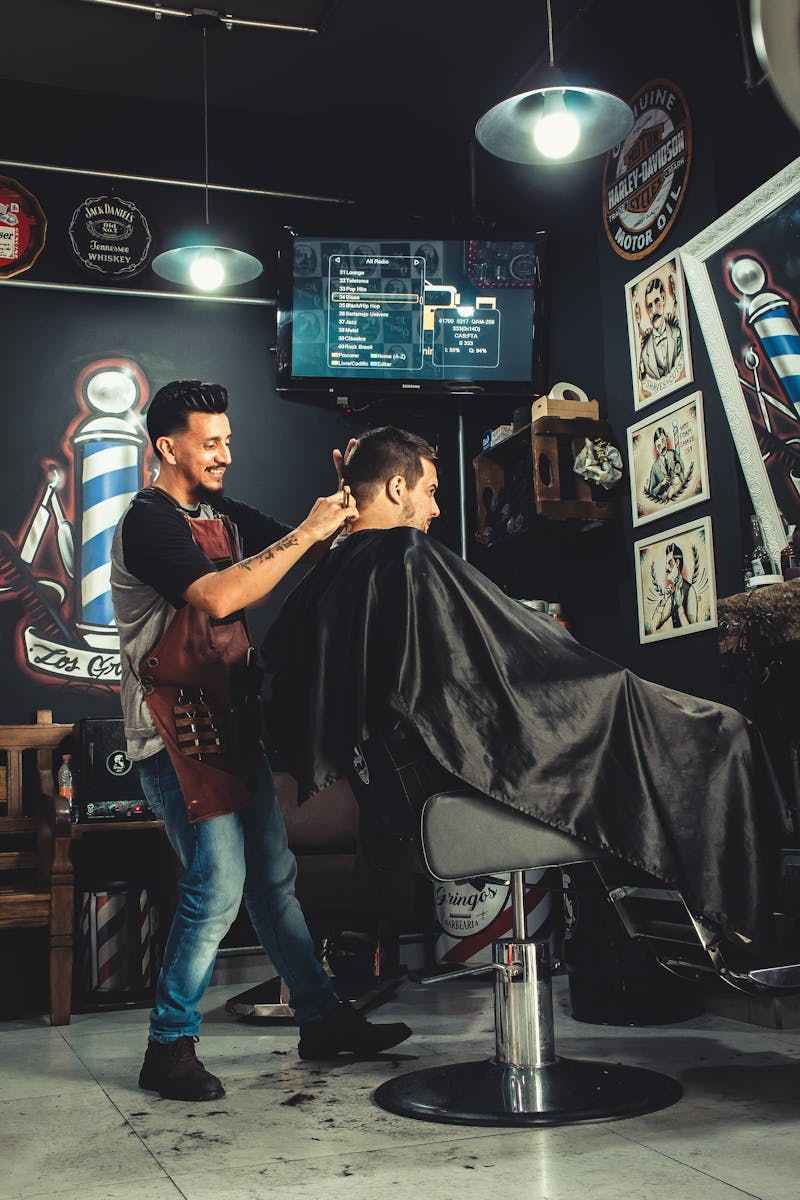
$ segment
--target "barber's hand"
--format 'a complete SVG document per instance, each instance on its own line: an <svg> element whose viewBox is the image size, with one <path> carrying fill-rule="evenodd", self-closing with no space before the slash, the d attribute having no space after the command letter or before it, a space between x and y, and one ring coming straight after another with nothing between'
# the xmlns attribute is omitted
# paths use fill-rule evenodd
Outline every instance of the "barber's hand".
<svg viewBox="0 0 800 1200"><path fill-rule="evenodd" d="M317 499L310 512L300 526L315 541L324 541L339 532L348 519L358 519L358 510L349 488L346 487L332 495Z"/></svg>
<svg viewBox="0 0 800 1200"><path fill-rule="evenodd" d="M351 437L347 444L344 454L338 449L334 449L332 453L334 465L337 473L337 477L340 488L341 486L344 466L348 460L353 449L357 443L357 439Z"/></svg>

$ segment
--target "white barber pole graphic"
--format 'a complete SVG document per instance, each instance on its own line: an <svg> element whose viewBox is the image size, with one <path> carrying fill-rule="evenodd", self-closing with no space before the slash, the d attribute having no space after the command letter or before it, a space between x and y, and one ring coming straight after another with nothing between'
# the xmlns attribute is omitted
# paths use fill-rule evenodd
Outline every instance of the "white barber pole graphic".
<svg viewBox="0 0 800 1200"><path fill-rule="evenodd" d="M151 903L149 892L146 888L142 888L139 893L139 956L138 985L146 988L151 986L155 981L157 967L155 950L157 945L158 925L158 910L156 905Z"/></svg>
<svg viewBox="0 0 800 1200"><path fill-rule="evenodd" d="M492 941L511 935L510 875L503 873L495 876L490 880L482 879L471 882L439 882L434 885L434 895L437 927L436 958L439 963L491 964L492 960ZM551 896L547 888L560 885L558 873L551 868L525 871L525 897L526 931L529 938L548 938L551 930Z"/></svg>
<svg viewBox="0 0 800 1200"><path fill-rule="evenodd" d="M85 993L142 993L153 986L159 966L158 932L159 924L158 906L148 888L139 884L120 881L107 884L103 889L83 893L81 898L82 984Z"/></svg>
<svg viewBox="0 0 800 1200"><path fill-rule="evenodd" d="M0 529L0 600L5 595L22 603L24 617L18 626L16 652L18 664L40 680L117 688L120 676L119 638L113 618L110 585L110 555L114 529L131 498L141 488L147 442L141 410L149 397L148 381L136 363L126 359L104 358L90 362L78 372L73 385L79 416L72 421L62 438L62 449L74 470L52 461L43 461L42 489L24 526L16 536ZM72 497L65 495L72 475Z"/></svg>
<svg viewBox="0 0 800 1200"><path fill-rule="evenodd" d="M125 959L125 929L126 891L113 891L99 891L92 894L90 902L90 935L94 952L92 956L92 984L97 991L118 991L130 986Z"/></svg>
<svg viewBox="0 0 800 1200"><path fill-rule="evenodd" d="M753 331L794 411L794 415L800 418L800 331L794 317L791 298L766 288L767 274L764 264L753 255L740 255L730 265L730 276L733 286L742 297L746 306L746 321ZM757 369L759 359L751 352L745 363L752 370ZM769 413L761 400L762 414L766 427L770 429Z"/></svg>
<svg viewBox="0 0 800 1200"><path fill-rule="evenodd" d="M140 396L135 374L118 368L103 365L88 375L82 381L83 398L93 415L86 419L75 432L72 440L76 449L75 468L75 493L81 497L80 590L77 627L89 645L104 648L118 645L118 636L114 623L110 583L111 544L116 525L140 485L143 439L140 422L130 418L136 413Z"/></svg>

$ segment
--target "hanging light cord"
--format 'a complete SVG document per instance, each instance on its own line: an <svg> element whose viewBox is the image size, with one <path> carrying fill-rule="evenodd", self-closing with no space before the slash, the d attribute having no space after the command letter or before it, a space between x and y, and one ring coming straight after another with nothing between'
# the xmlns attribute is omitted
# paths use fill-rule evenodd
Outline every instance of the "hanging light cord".
<svg viewBox="0 0 800 1200"><path fill-rule="evenodd" d="M208 228L209 222L209 161L208 138L208 102L207 79L207 30L204 26L202 30L203 38L203 99L204 121L204 155L205 223Z"/></svg>
<svg viewBox="0 0 800 1200"><path fill-rule="evenodd" d="M551 0L546 0L548 27L548 34L550 67L554 67L553 29L552 22Z"/></svg>

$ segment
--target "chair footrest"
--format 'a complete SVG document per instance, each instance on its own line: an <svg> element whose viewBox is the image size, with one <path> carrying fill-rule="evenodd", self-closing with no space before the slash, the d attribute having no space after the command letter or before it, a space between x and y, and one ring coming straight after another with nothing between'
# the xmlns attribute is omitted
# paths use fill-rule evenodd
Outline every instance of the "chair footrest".
<svg viewBox="0 0 800 1200"><path fill-rule="evenodd" d="M779 989L785 988L790 989L800 988L800 964L796 963L779 966L774 966L750 969L747 973L751 979L765 987Z"/></svg>

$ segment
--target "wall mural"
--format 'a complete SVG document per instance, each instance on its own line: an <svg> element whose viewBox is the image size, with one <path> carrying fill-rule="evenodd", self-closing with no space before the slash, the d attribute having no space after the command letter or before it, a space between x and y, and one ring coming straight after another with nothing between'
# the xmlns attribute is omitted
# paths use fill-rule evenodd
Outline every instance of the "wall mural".
<svg viewBox="0 0 800 1200"><path fill-rule="evenodd" d="M138 364L125 358L98 358L81 368L74 381L75 417L64 431L51 434L60 451L42 459L41 488L20 530L0 530L0 603L13 598L24 610L16 631L15 648L19 668L36 681L117 689L120 676L119 637L114 623L110 586L110 551L115 526L133 495L142 487L146 470L150 474L150 450L142 413L150 395L148 381ZM42 430L43 450L50 437L50 431Z"/></svg>
<svg viewBox="0 0 800 1200"><path fill-rule="evenodd" d="M794 161L684 246L681 257L755 512L760 518L771 557L777 564L786 541L786 525L800 525L800 159Z"/></svg>

